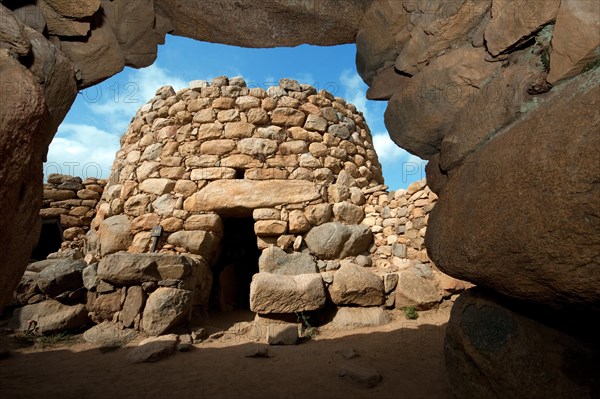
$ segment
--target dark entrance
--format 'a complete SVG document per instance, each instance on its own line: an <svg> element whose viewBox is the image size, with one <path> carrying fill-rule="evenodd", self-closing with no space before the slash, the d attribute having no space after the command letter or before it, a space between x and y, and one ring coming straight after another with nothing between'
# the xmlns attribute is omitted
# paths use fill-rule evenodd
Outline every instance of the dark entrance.
<svg viewBox="0 0 600 399"><path fill-rule="evenodd" d="M33 260L45 260L48 255L59 250L61 246L63 234L63 230L59 219L47 219L42 221L40 236L37 244L32 253L31 258Z"/></svg>
<svg viewBox="0 0 600 399"><path fill-rule="evenodd" d="M258 272L258 259L261 253L257 246L257 238L254 232L254 222L253 218L223 217L224 233L220 258L214 269L213 287L211 297L211 309L223 311L244 310L249 310L249 292L252 276Z"/></svg>

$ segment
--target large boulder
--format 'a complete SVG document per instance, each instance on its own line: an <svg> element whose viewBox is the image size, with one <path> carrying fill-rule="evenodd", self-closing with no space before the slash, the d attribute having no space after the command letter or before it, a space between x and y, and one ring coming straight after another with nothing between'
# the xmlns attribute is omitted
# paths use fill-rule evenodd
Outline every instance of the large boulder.
<svg viewBox="0 0 600 399"><path fill-rule="evenodd" d="M133 237L131 231L131 223L127 215L118 215L107 218L100 223L97 234L100 248L100 255L105 256L117 252L127 250L133 241Z"/></svg>
<svg viewBox="0 0 600 399"><path fill-rule="evenodd" d="M600 173L598 129L600 125L600 68L553 89L558 92L546 101L539 101L534 109L498 134L484 146L467 158L462 166L456 169L441 193L440 198L430 217L426 235L426 243L431 259L444 272L454 277L492 288L509 296L556 306L574 305L598 308L600 301L600 269L598 265L600 242Z"/></svg>
<svg viewBox="0 0 600 399"><path fill-rule="evenodd" d="M293 253L289 254L278 247L271 246L263 251L259 259L259 271L263 272L288 275L295 275L315 273L318 271L316 263L313 257L308 254L302 253Z"/></svg>
<svg viewBox="0 0 600 399"><path fill-rule="evenodd" d="M335 273L333 282L328 288L333 302L337 305L379 306L383 304L384 300L384 286L382 278L376 275L364 267L349 263L351 264L345 264Z"/></svg>
<svg viewBox="0 0 600 399"><path fill-rule="evenodd" d="M358 24L372 0L334 0L326 2L305 1L283 2L275 0L269 0L258 3L251 0L223 0L218 2L192 3L182 0L159 0L155 2L158 13L170 20L174 28L174 34L192 38L202 41L248 47L296 46L305 43L321 45L330 45L354 42Z"/></svg>
<svg viewBox="0 0 600 399"><path fill-rule="evenodd" d="M117 37L120 49L123 54L125 65L133 67L140 68L148 66L155 61L157 54L157 47L159 43L164 43L164 32L159 32L160 28L160 21L156 21L156 17L155 13L153 0L138 0L134 1L122 0L103 1L102 6L108 23L111 27Z"/></svg>
<svg viewBox="0 0 600 399"><path fill-rule="evenodd" d="M94 326L83 333L83 339L87 342L107 347L114 346L120 346L136 337L136 334L134 330L125 328L122 325L116 324L111 321L105 321Z"/></svg>
<svg viewBox="0 0 600 399"><path fill-rule="evenodd" d="M326 260L356 256L367 250L373 239L372 233L368 227L363 225L345 225L338 222L331 222L315 227L306 235L305 240L306 244L311 252L320 258Z"/></svg>
<svg viewBox="0 0 600 399"><path fill-rule="evenodd" d="M396 39L399 33L412 27L410 23L410 15L406 10L402 2L391 0L375 0L361 21L356 38L356 45L357 49L356 60L357 70L365 82L370 84L377 73L383 66L393 64L403 43L399 43Z"/></svg>
<svg viewBox="0 0 600 399"><path fill-rule="evenodd" d="M545 25L555 20L561 0L546 0L542 2L523 0L493 0L491 13L492 17L485 29L485 38L487 49L492 55L497 56L501 53L514 46L520 44Z"/></svg>
<svg viewBox="0 0 600 399"><path fill-rule="evenodd" d="M95 295L97 294L88 293L88 295L86 307L88 311L88 316L96 323L100 323L104 321L113 320L114 315L122 309L122 294L120 289L112 292Z"/></svg>
<svg viewBox="0 0 600 399"><path fill-rule="evenodd" d="M267 273L258 273L253 276L252 282L250 288L250 307L252 311L265 314L272 313L288 313L308 311L320 309L325 305L326 299L325 290L321 276L317 273L290 276Z"/></svg>
<svg viewBox="0 0 600 399"><path fill-rule="evenodd" d="M462 162L465 157L486 143L490 136L496 132L499 126L505 126L511 123L520 116L523 99L532 98L527 91L537 82L544 81L546 73L542 62L543 54L548 49L551 30L548 28L543 30L535 37L536 43L532 56L517 60L503 67L500 73L496 73L480 84L478 88L467 88L464 94L469 97L462 110L454 115L448 130L444 131L444 135L441 147L440 166L443 171L450 171Z"/></svg>
<svg viewBox="0 0 600 399"><path fill-rule="evenodd" d="M397 308L413 306L418 310L426 310L431 308L438 304L442 299L442 294L437 290L437 286L435 280L422 276L413 269L404 271L399 274L398 281L396 288L395 305Z"/></svg>
<svg viewBox="0 0 600 399"><path fill-rule="evenodd" d="M207 268L206 263L192 258L188 256L160 254L132 254L125 252L108 255L99 262L97 274L100 279L116 285L139 285L144 282L157 281L167 279L182 280L186 284L191 284L190 290L195 286L198 268Z"/></svg>
<svg viewBox="0 0 600 399"><path fill-rule="evenodd" d="M1 39L3 44L0 50L0 87L2 87L2 107L0 107L0 156L3 160L0 166L0 181L2 181L0 215L0 240L4 249L0 252L0 304L5 305L10 298L22 275L34 245L39 236L40 224L38 213L42 203L42 163L45 152L44 148L51 139L53 132L48 132L47 123L47 105L42 88L37 82L37 78L14 58L5 47L12 48L17 54L26 55L29 51L28 40L24 33L24 27L16 25L15 36L9 35L5 44L5 36ZM0 16L2 20L2 29L7 27L12 13L0 4Z"/></svg>
<svg viewBox="0 0 600 399"><path fill-rule="evenodd" d="M168 237L167 242L170 244L185 248L189 253L201 255L209 261L213 259L218 249L219 241L214 233L205 231L178 231L173 233Z"/></svg>
<svg viewBox="0 0 600 399"><path fill-rule="evenodd" d="M193 296L191 291L183 290L174 288L160 287L149 296L144 309L142 321L143 331L150 335L157 336L163 334L171 328L184 321L190 314Z"/></svg>
<svg viewBox="0 0 600 399"><path fill-rule="evenodd" d="M84 40L67 40L61 41L61 51L78 66L81 72L81 78L80 87L88 87L101 81L121 71L125 67L124 57L120 49L118 40L111 26L105 19L104 14L100 13L94 16L91 29Z"/></svg>
<svg viewBox="0 0 600 399"><path fill-rule="evenodd" d="M481 22L491 5L491 0L467 0L458 2L452 1L436 1L416 2L412 4L404 3L405 7L417 7L412 16L415 26L410 32L405 32L400 38L406 42L401 49L395 63L396 69L406 74L414 75L423 70L429 63L434 58L450 47L457 47L458 43L463 42L465 37Z"/></svg>
<svg viewBox="0 0 600 399"><path fill-rule="evenodd" d="M127 355L127 360L132 363L151 362L155 362L163 359L173 354L179 341L178 335L173 334L162 336L148 338L140 342L138 346L130 351Z"/></svg>
<svg viewBox="0 0 600 399"><path fill-rule="evenodd" d="M337 222L335 223L326 223L313 228L305 237L305 242L310 251L321 259L334 259L338 257L344 246L350 236L350 232L346 225Z"/></svg>
<svg viewBox="0 0 600 399"><path fill-rule="evenodd" d="M457 398L467 398L595 398L600 388L596 364L600 351L597 338L597 326L592 326L598 315L593 313L584 315L583 322L571 319L571 313L546 312L523 302L516 302L485 291L472 289L462 294L454 304L446 332L445 347L445 362L451 389Z"/></svg>
<svg viewBox="0 0 600 399"><path fill-rule="evenodd" d="M451 131L452 122L456 117L478 92L480 87L498 71L501 64L484 61L487 53L484 48L475 48L468 44L435 59L425 68L393 95L388 104L385 114L385 122L393 142L422 158L427 159L439 152L442 140L447 133Z"/></svg>
<svg viewBox="0 0 600 399"><path fill-rule="evenodd" d="M192 195L184 201L184 209L191 212L206 211L220 212L218 214L229 213L234 214L240 210L251 210L259 208L271 208L284 204L298 204L322 198L319 189L314 183L300 180L277 180L261 181L239 180L220 180L211 182L199 192Z"/></svg>
<svg viewBox="0 0 600 399"><path fill-rule="evenodd" d="M49 266L43 269L38 275L37 282L40 291L46 295L51 297L55 297L65 292L79 289L83 287L82 272L88 265L82 260L59 259Z"/></svg>
<svg viewBox="0 0 600 399"><path fill-rule="evenodd" d="M560 7L556 20L556 24L552 41L552 51L550 59L550 69L548 77L548 82L555 84L560 81L578 75L587 67L600 60L600 3L596 1L565 0L560 2Z"/></svg>
<svg viewBox="0 0 600 399"><path fill-rule="evenodd" d="M15 288L14 298L17 304L22 305L26 305L30 299L35 295L40 293L37 285L38 279L38 273L30 271L25 271L16 289Z"/></svg>
<svg viewBox="0 0 600 399"><path fill-rule="evenodd" d="M51 334L66 331L79 329L89 322L85 306L81 304L72 306L64 305L57 301L53 300L48 300L39 303L18 308L14 311L8 327L13 330L22 332L27 331L31 328L36 327L35 333L46 334ZM30 323L30 320L34 322L33 327Z"/></svg>

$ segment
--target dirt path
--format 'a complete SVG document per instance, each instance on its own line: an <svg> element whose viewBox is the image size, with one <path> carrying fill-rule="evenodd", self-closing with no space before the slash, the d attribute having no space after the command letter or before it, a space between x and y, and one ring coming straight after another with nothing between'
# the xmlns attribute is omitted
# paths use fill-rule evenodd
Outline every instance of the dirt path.
<svg viewBox="0 0 600 399"><path fill-rule="evenodd" d="M296 346L269 347L270 358L248 358L243 355L257 344L240 339L227 339L196 345L192 352L180 353L157 363L131 364L125 358L130 346L106 353L89 344L79 343L43 351L27 348L14 350L9 358L0 361L0 398L140 398L283 398L344 398L445 399L449 396L443 361L443 337L449 313L447 309L422 313L418 320L412 322L395 312L393 322L382 327L357 329L350 331L326 331L314 339ZM338 376L338 368L344 364L375 369L384 377L380 384L370 389ZM348 361L340 352L350 347L361 356Z"/></svg>

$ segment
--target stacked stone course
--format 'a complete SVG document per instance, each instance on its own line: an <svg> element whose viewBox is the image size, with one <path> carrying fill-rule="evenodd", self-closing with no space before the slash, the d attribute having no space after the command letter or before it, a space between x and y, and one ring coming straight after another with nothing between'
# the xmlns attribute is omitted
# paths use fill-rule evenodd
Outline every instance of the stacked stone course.
<svg viewBox="0 0 600 399"><path fill-rule="evenodd" d="M240 206L254 210L255 230L260 248L283 242L291 243L311 227L335 220L357 225L362 219L363 189L382 184L381 171L364 118L354 106L324 91L317 93L314 88L287 80L267 91L260 88L248 88L241 79L220 77L211 83L196 81L189 88L176 93L169 87L161 88L154 99L140 109L123 139L106 192L91 227L98 232L99 255L103 256L115 251L147 252L150 244L150 228L161 224L166 234L158 249L163 252L199 254L206 242L217 240L222 228L218 214L236 214ZM125 245L116 246L105 227L114 221L125 223ZM286 185L271 183L287 179Z"/></svg>
<svg viewBox="0 0 600 399"><path fill-rule="evenodd" d="M106 180L92 177L83 180L79 177L59 174L50 174L44 187L43 196L43 204L39 214L43 220L58 219L63 231L63 243L61 249L83 249L85 235L89 230L91 222L95 216L97 206L106 185Z"/></svg>

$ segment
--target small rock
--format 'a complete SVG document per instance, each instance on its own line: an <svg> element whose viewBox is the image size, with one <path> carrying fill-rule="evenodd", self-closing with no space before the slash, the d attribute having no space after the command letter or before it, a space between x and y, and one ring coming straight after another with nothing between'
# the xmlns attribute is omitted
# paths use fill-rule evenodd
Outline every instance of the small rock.
<svg viewBox="0 0 600 399"><path fill-rule="evenodd" d="M127 360L132 363L153 362L161 360L173 354L176 348L178 341L178 336L174 334L170 334L164 336L149 338L140 342L139 346L130 351L130 352L127 356Z"/></svg>
<svg viewBox="0 0 600 399"><path fill-rule="evenodd" d="M193 343L198 343L202 341L203 339L207 338L207 333L205 329L204 328L200 328L196 330L191 332L191 334L190 334L193 341Z"/></svg>
<svg viewBox="0 0 600 399"><path fill-rule="evenodd" d="M259 358L266 358L270 357L269 353L268 352L268 348L263 346L259 346L261 347L257 347L247 350L244 356L246 357Z"/></svg>
<svg viewBox="0 0 600 399"><path fill-rule="evenodd" d="M8 325L9 328L16 331L27 331L30 327L29 321L32 320L36 322L35 329L36 333L43 334L50 334L77 329L85 325L89 321L85 305L80 304L72 306L66 306L55 300L48 300L42 302L15 309L11 320Z"/></svg>
<svg viewBox="0 0 600 399"><path fill-rule="evenodd" d="M341 351L342 356L346 358L347 359L352 359L356 358L360 356L359 354L355 352L353 348L346 348Z"/></svg>
<svg viewBox="0 0 600 399"><path fill-rule="evenodd" d="M214 333L209 336L207 340L209 341L213 341L217 340L221 338L225 335L225 333L224 331L220 331L215 333Z"/></svg>
<svg viewBox="0 0 600 399"><path fill-rule="evenodd" d="M362 367L362 366L346 364L346 365L341 366L338 372L338 377L348 377L353 381L368 388L373 388L381 382L382 378L381 374L374 369L369 367Z"/></svg>

